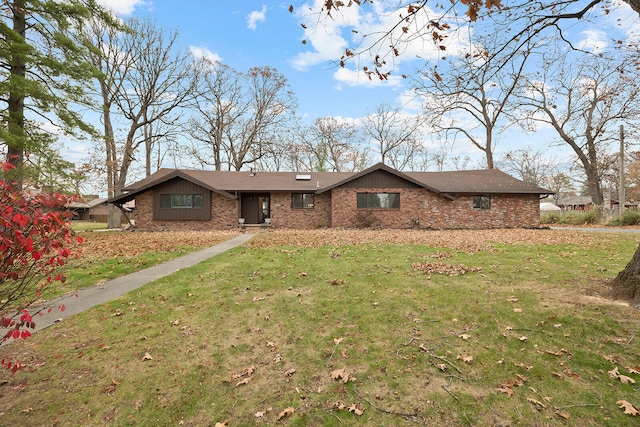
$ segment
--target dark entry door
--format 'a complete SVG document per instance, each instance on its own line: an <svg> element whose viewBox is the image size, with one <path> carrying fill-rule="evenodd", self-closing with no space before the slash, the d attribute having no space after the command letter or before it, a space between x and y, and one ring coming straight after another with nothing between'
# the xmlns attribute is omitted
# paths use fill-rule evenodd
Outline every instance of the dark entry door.
<svg viewBox="0 0 640 427"><path fill-rule="evenodd" d="M241 194L241 217L245 219L245 224L263 224L265 219L270 217L270 199L269 194L251 193Z"/></svg>

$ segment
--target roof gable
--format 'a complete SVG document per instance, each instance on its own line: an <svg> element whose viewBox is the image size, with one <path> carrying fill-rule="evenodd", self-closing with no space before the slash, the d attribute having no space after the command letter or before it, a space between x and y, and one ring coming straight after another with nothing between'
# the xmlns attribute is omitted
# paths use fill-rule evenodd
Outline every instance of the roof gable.
<svg viewBox="0 0 640 427"><path fill-rule="evenodd" d="M230 198L235 198L235 195L211 186L207 183L193 177L184 170L176 169L160 169L155 173L125 188L125 190L130 190L126 193L115 197L109 201L113 203L120 204L125 203L134 199L136 195L160 184L162 184L174 179L180 178L193 183L209 190Z"/></svg>
<svg viewBox="0 0 640 427"><path fill-rule="evenodd" d="M345 186L357 180L372 174L382 172L386 174L390 174L399 179L420 187L425 188L450 199L454 199L451 195L443 194L437 189L423 182L422 182L407 174L396 170L382 163L378 163L362 171L344 179L332 185L319 189L318 193L322 193L338 187Z"/></svg>

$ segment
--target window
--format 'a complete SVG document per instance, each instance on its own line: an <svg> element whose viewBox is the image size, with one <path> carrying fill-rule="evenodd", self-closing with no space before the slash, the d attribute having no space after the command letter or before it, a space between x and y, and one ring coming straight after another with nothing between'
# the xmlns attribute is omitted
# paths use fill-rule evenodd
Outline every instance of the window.
<svg viewBox="0 0 640 427"><path fill-rule="evenodd" d="M202 209L204 204L204 198L202 194L161 194L161 200L160 207L163 209Z"/></svg>
<svg viewBox="0 0 640 427"><path fill-rule="evenodd" d="M314 193L292 193L292 209L310 209L314 208Z"/></svg>
<svg viewBox="0 0 640 427"><path fill-rule="evenodd" d="M488 196L475 196L473 199L473 209L490 209L490 197Z"/></svg>
<svg viewBox="0 0 640 427"><path fill-rule="evenodd" d="M399 209L400 205L400 193L357 193L357 209Z"/></svg>

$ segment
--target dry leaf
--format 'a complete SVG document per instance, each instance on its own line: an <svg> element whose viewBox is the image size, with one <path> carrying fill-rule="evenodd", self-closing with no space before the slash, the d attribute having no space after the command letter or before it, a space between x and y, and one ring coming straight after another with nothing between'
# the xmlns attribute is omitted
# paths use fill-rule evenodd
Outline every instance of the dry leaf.
<svg viewBox="0 0 640 427"><path fill-rule="evenodd" d="M339 338L334 338L333 341L335 345L339 345L343 340L343 338L341 337Z"/></svg>
<svg viewBox="0 0 640 427"><path fill-rule="evenodd" d="M222 422L216 422L215 426L213 427L227 427L229 422L229 420L226 420Z"/></svg>
<svg viewBox="0 0 640 427"><path fill-rule="evenodd" d="M535 399L531 398L527 398L527 401L534 404L538 410L547 408L546 407L546 405L545 405L541 402Z"/></svg>
<svg viewBox="0 0 640 427"><path fill-rule="evenodd" d="M259 411L254 414L254 415L256 418L260 418L262 417L268 412L272 411L272 407L270 407L263 411Z"/></svg>
<svg viewBox="0 0 640 427"><path fill-rule="evenodd" d="M632 367L624 367L630 372L628 373L636 374L640 374L640 371L639 371L636 369Z"/></svg>
<svg viewBox="0 0 640 427"><path fill-rule="evenodd" d="M570 418L570 415L567 413L562 413L557 411L555 414L560 417L566 420Z"/></svg>
<svg viewBox="0 0 640 427"><path fill-rule="evenodd" d="M514 391L511 389L507 387L499 387L501 388L496 388L495 391L497 391L501 393L504 393L508 395L508 397L512 397L514 395Z"/></svg>
<svg viewBox="0 0 640 427"><path fill-rule="evenodd" d="M617 379L618 378L623 384L635 384L636 382L633 378L623 375L618 375Z"/></svg>
<svg viewBox="0 0 640 427"><path fill-rule="evenodd" d="M523 313L523 309L519 308L514 308L513 311L515 313Z"/></svg>
<svg viewBox="0 0 640 427"><path fill-rule="evenodd" d="M363 415L364 411L364 409L359 409L355 403L348 408L348 411L354 413L354 414L359 416Z"/></svg>
<svg viewBox="0 0 640 427"><path fill-rule="evenodd" d="M278 414L277 420L280 420L286 417L287 416L292 415L295 411L293 407L288 407Z"/></svg>
<svg viewBox="0 0 640 427"><path fill-rule="evenodd" d="M615 378L619 380L624 384L635 384L636 382L633 378L620 374L617 367L616 366L613 370L609 371L608 372L608 373L611 378Z"/></svg>
<svg viewBox="0 0 640 427"><path fill-rule="evenodd" d="M249 383L253 378L254 377L248 377L236 383L236 386L245 385Z"/></svg>
<svg viewBox="0 0 640 427"><path fill-rule="evenodd" d="M150 354L149 352L146 352L142 359L143 361L148 360L153 360L153 358Z"/></svg>
<svg viewBox="0 0 640 427"><path fill-rule="evenodd" d="M345 368L341 368L343 369L338 369L333 371L330 373L331 379L336 380L342 380L343 384L348 382L350 377L348 372L347 372Z"/></svg>
<svg viewBox="0 0 640 427"><path fill-rule="evenodd" d="M472 363L473 361L473 356L467 355L458 355L457 358L457 360L462 360L466 363Z"/></svg>
<svg viewBox="0 0 640 427"><path fill-rule="evenodd" d="M471 337L467 334L460 334L462 335L458 335L458 337L464 339L462 340L467 340Z"/></svg>
<svg viewBox="0 0 640 427"><path fill-rule="evenodd" d="M517 297L513 296L510 297L506 299L508 300L506 301L511 302L517 302L520 300Z"/></svg>
<svg viewBox="0 0 640 427"><path fill-rule="evenodd" d="M444 372L445 370L446 372L447 366L446 364L445 364L436 364L436 365L440 370Z"/></svg>
<svg viewBox="0 0 640 427"><path fill-rule="evenodd" d="M233 374L231 378L233 380L238 379L243 377L247 377L251 376L254 372L255 371L255 367L254 366L250 366L240 373Z"/></svg>
<svg viewBox="0 0 640 427"><path fill-rule="evenodd" d="M294 368L290 368L289 370L285 371L285 375L288 376L292 376L296 371L296 369Z"/></svg>
<svg viewBox="0 0 640 427"><path fill-rule="evenodd" d="M640 413L634 406L634 405L624 400L620 400L616 402L616 405L618 405L620 409L624 409L624 414L628 414L633 416L637 416L640 415Z"/></svg>
<svg viewBox="0 0 640 427"><path fill-rule="evenodd" d="M520 336L519 339L521 342L525 342L529 339L525 336Z"/></svg>

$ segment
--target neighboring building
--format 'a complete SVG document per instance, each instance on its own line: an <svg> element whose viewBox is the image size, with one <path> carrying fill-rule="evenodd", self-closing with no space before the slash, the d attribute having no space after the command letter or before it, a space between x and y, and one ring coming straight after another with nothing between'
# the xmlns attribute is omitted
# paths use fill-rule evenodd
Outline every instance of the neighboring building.
<svg viewBox="0 0 640 427"><path fill-rule="evenodd" d="M587 196L571 196L563 195L558 198L556 205L561 208L562 211L571 211L575 210L582 211L592 209L596 206L592 202L591 197Z"/></svg>
<svg viewBox="0 0 640 427"><path fill-rule="evenodd" d="M104 223L108 222L108 198L99 198L95 197L87 202L81 202L79 201L70 203L68 206L72 214L74 220L80 220ZM127 202L122 206L129 216L135 207L135 201ZM123 225L127 223L126 218L122 217Z"/></svg>
<svg viewBox="0 0 640 427"><path fill-rule="evenodd" d="M135 223L138 228L151 230L166 229L225 229L240 226L266 226L301 229L326 227L341 228L377 227L388 228L459 229L508 228L536 228L540 226L540 197L553 192L526 183L495 169L487 170L435 172L400 172L381 163L360 172L237 172L167 169L161 169L152 175L125 188L126 193L108 201L120 205L135 200Z"/></svg>

